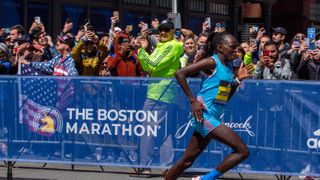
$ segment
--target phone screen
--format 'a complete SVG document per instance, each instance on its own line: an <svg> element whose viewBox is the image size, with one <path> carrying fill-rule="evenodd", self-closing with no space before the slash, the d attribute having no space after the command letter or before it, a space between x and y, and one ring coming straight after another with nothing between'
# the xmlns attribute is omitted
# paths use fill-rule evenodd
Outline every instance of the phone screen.
<svg viewBox="0 0 320 180"><path fill-rule="evenodd" d="M119 19L119 11L113 11L113 17L115 17Z"/></svg>
<svg viewBox="0 0 320 180"><path fill-rule="evenodd" d="M216 23L216 28L221 29L222 27L221 23Z"/></svg>
<svg viewBox="0 0 320 180"><path fill-rule="evenodd" d="M211 19L212 18L209 17L205 18L205 24L208 24L209 28L211 28Z"/></svg>
<svg viewBox="0 0 320 180"><path fill-rule="evenodd" d="M35 16L34 18L35 22L40 23L41 23L41 19L40 16Z"/></svg>

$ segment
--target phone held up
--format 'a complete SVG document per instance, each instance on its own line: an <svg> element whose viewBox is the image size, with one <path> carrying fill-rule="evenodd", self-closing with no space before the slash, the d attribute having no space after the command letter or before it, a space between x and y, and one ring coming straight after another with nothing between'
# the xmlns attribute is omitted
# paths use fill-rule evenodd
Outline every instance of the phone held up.
<svg viewBox="0 0 320 180"><path fill-rule="evenodd" d="M34 20L36 23L41 23L41 19L40 16L36 16L35 15Z"/></svg>
<svg viewBox="0 0 320 180"><path fill-rule="evenodd" d="M205 20L205 25L206 23L211 30L211 18L210 17L206 17Z"/></svg>
<svg viewBox="0 0 320 180"><path fill-rule="evenodd" d="M72 22L72 19L69 17L66 18L66 23L68 23L68 24Z"/></svg>
<svg viewBox="0 0 320 180"><path fill-rule="evenodd" d="M117 18L118 20L119 18L119 11L113 11L113 17Z"/></svg>

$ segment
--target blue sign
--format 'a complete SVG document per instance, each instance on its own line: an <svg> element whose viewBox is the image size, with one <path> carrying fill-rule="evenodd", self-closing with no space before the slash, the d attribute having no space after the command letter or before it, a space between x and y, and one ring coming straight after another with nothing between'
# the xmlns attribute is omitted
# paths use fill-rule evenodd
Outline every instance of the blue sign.
<svg viewBox="0 0 320 180"><path fill-rule="evenodd" d="M1 76L0 84L0 160L6 160L36 162L59 163L137 167L168 168L181 157L187 146L193 130L191 122L190 107L188 99L175 81L169 79L123 78L79 77L70 78L37 76L23 77ZM278 81L248 80L243 83L236 94L230 101L221 117L221 121L236 132L248 146L251 152L249 158L233 169L237 172L278 174L299 175L306 174L316 176L320 176L320 112L319 108L320 96L320 82L292 81ZM213 140L207 148L195 162L192 167L202 169L213 169L233 150ZM159 86L160 99L148 99L146 95L150 86ZM200 79L190 79L189 83L195 94L200 88ZM161 101L161 97L170 95L175 97L170 103Z"/></svg>

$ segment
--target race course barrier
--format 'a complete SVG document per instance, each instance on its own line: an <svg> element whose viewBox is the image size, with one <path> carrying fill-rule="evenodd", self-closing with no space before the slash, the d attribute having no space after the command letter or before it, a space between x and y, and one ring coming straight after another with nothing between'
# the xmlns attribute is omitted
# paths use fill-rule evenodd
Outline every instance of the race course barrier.
<svg viewBox="0 0 320 180"><path fill-rule="evenodd" d="M175 80L167 79L143 78L67 77L37 76L0 76L0 160L7 161L76 164L87 165L160 168L164 169L170 167L184 152L193 131L192 127L189 101ZM241 173L253 173L295 175L304 175L306 167L310 168L307 175L320 176L320 82L306 81L264 81L246 80L239 88L237 92L227 105L225 110L221 117L222 121L236 132L248 146L250 150L250 157L232 170ZM213 140L202 154L191 167L198 171L206 171L215 167L228 154L232 152L230 148ZM189 79L190 86L195 93L200 89L200 79ZM150 89L156 90L157 94L152 96ZM153 99L146 98L148 93Z"/></svg>

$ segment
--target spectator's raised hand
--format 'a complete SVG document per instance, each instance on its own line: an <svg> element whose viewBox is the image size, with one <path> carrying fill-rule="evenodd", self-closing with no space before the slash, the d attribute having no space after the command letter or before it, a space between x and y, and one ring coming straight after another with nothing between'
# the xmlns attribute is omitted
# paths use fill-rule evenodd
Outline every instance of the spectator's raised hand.
<svg viewBox="0 0 320 180"><path fill-rule="evenodd" d="M305 52L309 49L309 44L306 44L304 41L300 46L300 48L298 52L300 54L304 53Z"/></svg>
<svg viewBox="0 0 320 180"><path fill-rule="evenodd" d="M250 77L253 75L249 72L251 72L255 69L254 68L253 64L250 64L245 66L244 63L241 63L241 64L238 71L237 78L241 81L246 78L249 77Z"/></svg>
<svg viewBox="0 0 320 180"><path fill-rule="evenodd" d="M75 38L77 40L75 41L79 41L84 35L85 33L85 30L83 29L79 29L79 30Z"/></svg>
<svg viewBox="0 0 320 180"><path fill-rule="evenodd" d="M159 23L158 19L154 19L153 21L152 19L151 25L153 29L158 29L160 23Z"/></svg>
<svg viewBox="0 0 320 180"><path fill-rule="evenodd" d="M25 57L21 57L19 60L19 63L23 64L28 65L31 63L29 62L28 61L23 58Z"/></svg>
<svg viewBox="0 0 320 180"><path fill-rule="evenodd" d="M313 49L313 57L315 60L319 60L320 58L320 50L319 49L315 49L314 51Z"/></svg>
<svg viewBox="0 0 320 180"><path fill-rule="evenodd" d="M148 42L146 38L142 36L138 37L133 41L133 48L136 49L142 48L145 49L148 47Z"/></svg>
<svg viewBox="0 0 320 180"><path fill-rule="evenodd" d="M258 41L262 38L260 37L264 37L263 36L266 32L265 28L263 27L261 27L258 31L256 38L257 41L258 39Z"/></svg>
<svg viewBox="0 0 320 180"><path fill-rule="evenodd" d="M119 22L119 18L117 17L113 17L113 16L109 19L111 19L111 26L115 26L115 24Z"/></svg>
<svg viewBox="0 0 320 180"><path fill-rule="evenodd" d="M73 26L73 22L65 22L63 30L63 33L66 33L72 30Z"/></svg>
<svg viewBox="0 0 320 180"><path fill-rule="evenodd" d="M29 30L29 34L32 34L32 31L37 28L38 28L38 24L40 23L38 23L35 21L34 21L31 26Z"/></svg>
<svg viewBox="0 0 320 180"><path fill-rule="evenodd" d="M48 35L46 36L45 37L47 45L51 46L49 47L54 46L51 36Z"/></svg>
<svg viewBox="0 0 320 180"><path fill-rule="evenodd" d="M258 49L257 44L255 42L251 42L253 43L250 43L249 52L251 54L257 51Z"/></svg>
<svg viewBox="0 0 320 180"><path fill-rule="evenodd" d="M306 52L302 53L302 57L301 60L307 62L311 59L313 58L313 51L311 50L307 50Z"/></svg>
<svg viewBox="0 0 320 180"><path fill-rule="evenodd" d="M41 32L45 34L46 30L45 32L45 27L43 23L38 23L38 27L39 27Z"/></svg>
<svg viewBox="0 0 320 180"><path fill-rule="evenodd" d="M202 27L202 33L204 33L210 31L210 27L211 29L209 22L203 22Z"/></svg>

